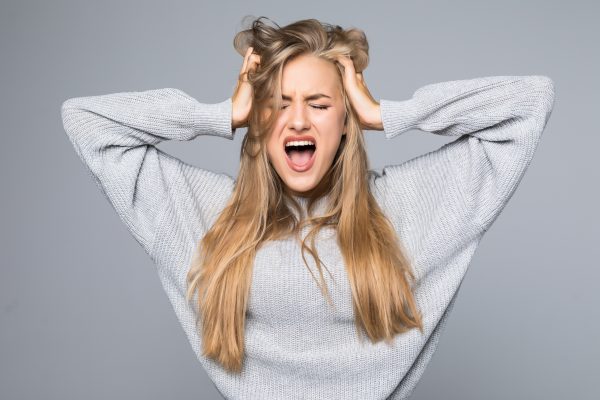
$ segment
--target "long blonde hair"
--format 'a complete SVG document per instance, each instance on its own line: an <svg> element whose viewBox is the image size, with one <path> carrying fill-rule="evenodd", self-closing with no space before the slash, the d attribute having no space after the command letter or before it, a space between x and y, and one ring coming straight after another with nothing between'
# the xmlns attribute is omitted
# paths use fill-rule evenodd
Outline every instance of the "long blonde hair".
<svg viewBox="0 0 600 400"><path fill-rule="evenodd" d="M315 237L320 229L327 226L335 228L352 290L355 325L359 334L363 329L373 343L384 339L389 344L395 335L416 327L422 332L422 317L416 306L412 291L414 276L404 251L390 222L383 213L370 191L368 161L362 129L345 92L343 96L347 113L346 130L331 167L322 180L308 195L308 211L322 196L327 195L328 203L324 214L299 220L288 205L300 211L301 207L288 190L268 160L266 142L277 117L276 112L267 116L263 111L272 100L274 110L280 110L282 73L285 62L301 54L311 54L333 62L338 54L352 57L357 72L364 70L368 63L368 44L365 34L359 28L345 29L311 19L298 21L283 27L267 24L262 16L254 20L249 28L239 32L234 39L234 47L242 56L250 45L261 58L260 65L248 78L253 87L253 106L248 119L248 130L242 142L239 174L230 200L198 245L187 276L187 300L191 300L196 292L203 355L218 362L230 372L241 371L244 354L244 334L246 313L255 255L260 246L267 241L293 235L299 240L301 228L307 225L312 227L301 243L302 255L305 263L304 251L308 251L315 260L322 283L317 282L328 302L332 304L322 271L322 263L315 249ZM342 67L336 63L341 79Z"/></svg>

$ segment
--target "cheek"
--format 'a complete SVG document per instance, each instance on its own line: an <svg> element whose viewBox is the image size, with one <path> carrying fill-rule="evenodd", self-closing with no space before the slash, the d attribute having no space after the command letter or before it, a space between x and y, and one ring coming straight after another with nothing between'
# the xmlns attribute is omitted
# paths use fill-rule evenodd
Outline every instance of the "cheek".
<svg viewBox="0 0 600 400"><path fill-rule="evenodd" d="M322 149L326 159L333 159L333 158L338 150L340 144L341 138L341 134L339 135L332 135L326 139L328 140L322 142Z"/></svg>
<svg viewBox="0 0 600 400"><path fill-rule="evenodd" d="M267 144L267 155L269 160L272 160L275 155L274 149L275 149L271 141L270 140Z"/></svg>
<svg viewBox="0 0 600 400"><path fill-rule="evenodd" d="M314 116L313 120L316 125L320 126L322 130L329 132L342 132L344 127L344 115L336 113L337 114L320 115L318 114Z"/></svg>
<svg viewBox="0 0 600 400"><path fill-rule="evenodd" d="M275 159L281 155L280 148L280 144L277 135L271 134L271 135L267 142L267 155L269 160L271 161Z"/></svg>
<svg viewBox="0 0 600 400"><path fill-rule="evenodd" d="M281 150L283 149L283 145L281 143L281 135L284 126L281 120L276 122L276 124L273 130L270 134L267 140L267 152L270 159L274 158L281 154Z"/></svg>

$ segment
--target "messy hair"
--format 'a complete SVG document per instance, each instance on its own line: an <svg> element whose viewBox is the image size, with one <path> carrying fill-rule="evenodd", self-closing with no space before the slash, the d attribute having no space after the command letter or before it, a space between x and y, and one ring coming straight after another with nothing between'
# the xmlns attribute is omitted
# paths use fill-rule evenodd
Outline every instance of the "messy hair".
<svg viewBox="0 0 600 400"><path fill-rule="evenodd" d="M334 63L342 80L343 66L335 60L340 55L350 56L357 72L364 71L369 61L367 40L363 31L355 28L345 29L313 19L301 20L281 27L263 16L251 21L250 27L237 33L233 42L236 51L242 56L250 46L260 57L259 67L247 75L253 90L252 108L248 118L248 129L241 146L239 173L230 200L198 245L187 276L187 298L189 302L196 293L203 355L213 359L233 373L241 370L244 354L244 328L254 260L258 249L267 241L294 236L300 241L304 262L330 305L334 307L323 274L323 265L315 248L315 238L321 228L332 227L335 231L351 287L357 334L364 332L373 343L384 339L389 344L395 335L416 327L422 331L422 317L416 306L412 291L414 276L406 254L391 223L383 213L370 190L368 161L362 129L356 113L343 89L342 93L346 110L346 129L331 167L317 186L308 193L307 218L299 218L301 207L268 160L267 140L277 117L277 113L264 114L265 107L280 110L282 73L286 62L300 55L309 54ZM310 212L317 200L324 196L328 197L325 213L313 216ZM305 258L307 251L316 262L320 280L316 279ZM304 226L310 226L308 234L301 240L300 233Z"/></svg>

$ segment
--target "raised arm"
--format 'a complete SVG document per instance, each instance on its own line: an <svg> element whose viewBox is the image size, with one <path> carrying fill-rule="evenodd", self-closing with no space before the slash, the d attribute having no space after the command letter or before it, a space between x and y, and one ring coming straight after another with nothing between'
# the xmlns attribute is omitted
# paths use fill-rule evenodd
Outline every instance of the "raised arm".
<svg viewBox="0 0 600 400"><path fill-rule="evenodd" d="M217 104L202 104L179 89L165 88L138 92L125 92L95 96L71 98L63 102L61 111L64 128L77 153L101 190L135 238L154 260L153 246L159 225L162 231L169 231L173 234L192 218L197 219L198 223L208 223L228 200L233 187L233 179L225 174L219 174L190 165L154 147L163 140L191 140L200 135L214 135L233 140L231 98ZM161 219L168 209L170 227L161 226Z"/></svg>
<svg viewBox="0 0 600 400"><path fill-rule="evenodd" d="M546 76L528 76L496 76L450 81L426 85L416 90L410 99L403 101L380 100L381 119L386 138L390 139L413 128L446 136L457 136L457 139L432 152L417 157L399 165L384 167L382 175L375 178L375 186L384 196L387 204L393 213L407 207L407 202L419 198L411 195L422 191L422 204L413 204L417 207L428 207L427 214L433 217L443 206L434 202L450 197L461 204L453 204L453 212L448 221L466 222L473 223L475 228L486 231L502 210L514 192L530 162L552 110L554 101L554 82ZM438 193L430 197L425 197L433 193Z"/></svg>

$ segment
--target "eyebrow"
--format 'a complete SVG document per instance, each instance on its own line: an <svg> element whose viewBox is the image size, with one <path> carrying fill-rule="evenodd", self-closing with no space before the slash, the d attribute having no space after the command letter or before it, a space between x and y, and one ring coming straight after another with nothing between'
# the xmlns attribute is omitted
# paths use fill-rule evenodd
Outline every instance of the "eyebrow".
<svg viewBox="0 0 600 400"><path fill-rule="evenodd" d="M305 97L305 100L315 100L323 97L331 99L331 97L322 93L316 93ZM286 95L282 95L282 99L285 100L291 100L291 97Z"/></svg>

